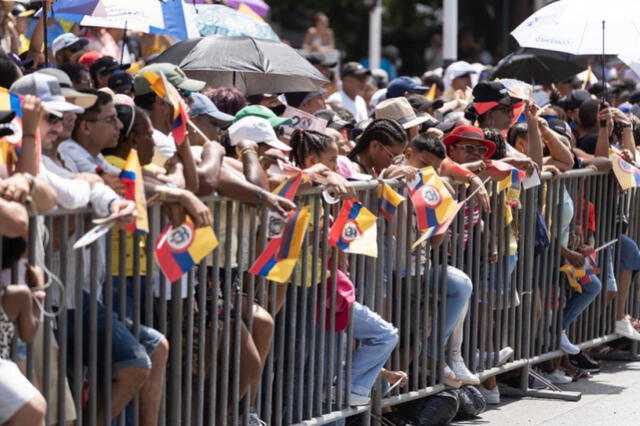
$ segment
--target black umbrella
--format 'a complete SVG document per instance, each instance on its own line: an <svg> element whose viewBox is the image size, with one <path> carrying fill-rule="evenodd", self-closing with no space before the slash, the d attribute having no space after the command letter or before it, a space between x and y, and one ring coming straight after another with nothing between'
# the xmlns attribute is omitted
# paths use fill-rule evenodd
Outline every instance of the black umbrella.
<svg viewBox="0 0 640 426"><path fill-rule="evenodd" d="M228 37L215 35L182 41L172 46L156 58L154 62L167 62L178 65L191 77L202 80L215 87L235 86L249 95L254 94L311 91L317 90L327 81L319 71L291 47L283 43L269 40L254 39L250 37Z"/></svg>
<svg viewBox="0 0 640 426"><path fill-rule="evenodd" d="M587 67L586 60L582 57L565 53L541 49L527 48L522 48L517 51L510 54L500 60L491 73L491 78L514 78L528 83L537 84L549 84L564 81L576 75Z"/></svg>

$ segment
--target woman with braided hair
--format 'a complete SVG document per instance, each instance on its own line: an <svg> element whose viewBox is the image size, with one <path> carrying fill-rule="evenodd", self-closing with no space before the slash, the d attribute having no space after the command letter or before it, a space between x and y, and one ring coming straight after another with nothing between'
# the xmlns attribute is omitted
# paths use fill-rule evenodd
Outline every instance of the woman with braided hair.
<svg viewBox="0 0 640 426"><path fill-rule="evenodd" d="M375 119L368 125L358 139L355 146L348 157L349 163L346 157L339 159L339 170L348 170L356 173L369 175L378 178L406 177L410 179L416 174L416 168L401 164L404 158L403 153L407 144L407 138L405 130L397 121L388 119Z"/></svg>

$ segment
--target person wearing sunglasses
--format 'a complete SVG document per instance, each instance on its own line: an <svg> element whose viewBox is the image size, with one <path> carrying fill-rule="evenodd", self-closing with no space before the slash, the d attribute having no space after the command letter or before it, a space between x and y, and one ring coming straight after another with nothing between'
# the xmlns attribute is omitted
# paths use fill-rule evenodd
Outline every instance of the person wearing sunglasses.
<svg viewBox="0 0 640 426"><path fill-rule="evenodd" d="M498 81L489 82L484 81L477 84L473 90L474 101L467 110L467 116L478 120L480 127L485 128L495 128L501 130L507 130L512 124L514 120L514 111L522 106L522 100L511 96L504 84Z"/></svg>
<svg viewBox="0 0 640 426"><path fill-rule="evenodd" d="M84 49L89 44L89 40L83 37L79 37L72 33L64 33L54 39L52 45L51 49L58 66L71 62L71 59L74 54Z"/></svg>

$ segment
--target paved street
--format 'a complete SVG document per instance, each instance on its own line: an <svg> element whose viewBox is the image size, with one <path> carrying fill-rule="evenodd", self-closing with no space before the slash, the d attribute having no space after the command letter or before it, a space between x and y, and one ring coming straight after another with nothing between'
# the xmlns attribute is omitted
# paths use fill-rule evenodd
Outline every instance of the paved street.
<svg viewBox="0 0 640 426"><path fill-rule="evenodd" d="M563 387L567 390L583 392L579 402L568 402L557 400L528 398L518 399L503 397L501 405L492 407L477 420L454 423L458 425L577 425L583 426L594 425L620 426L640 425L640 362L625 363L621 362L608 362L603 364L602 372L592 377Z"/></svg>

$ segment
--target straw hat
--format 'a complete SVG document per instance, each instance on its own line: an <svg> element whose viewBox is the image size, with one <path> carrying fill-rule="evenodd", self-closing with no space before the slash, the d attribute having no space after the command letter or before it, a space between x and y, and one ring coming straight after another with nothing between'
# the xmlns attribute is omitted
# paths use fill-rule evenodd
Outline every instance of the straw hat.
<svg viewBox="0 0 640 426"><path fill-rule="evenodd" d="M408 100L403 97L386 99L378 104L375 109L375 115L376 119L384 118L394 120L401 124L406 129L414 127L430 119L430 116L417 116Z"/></svg>

